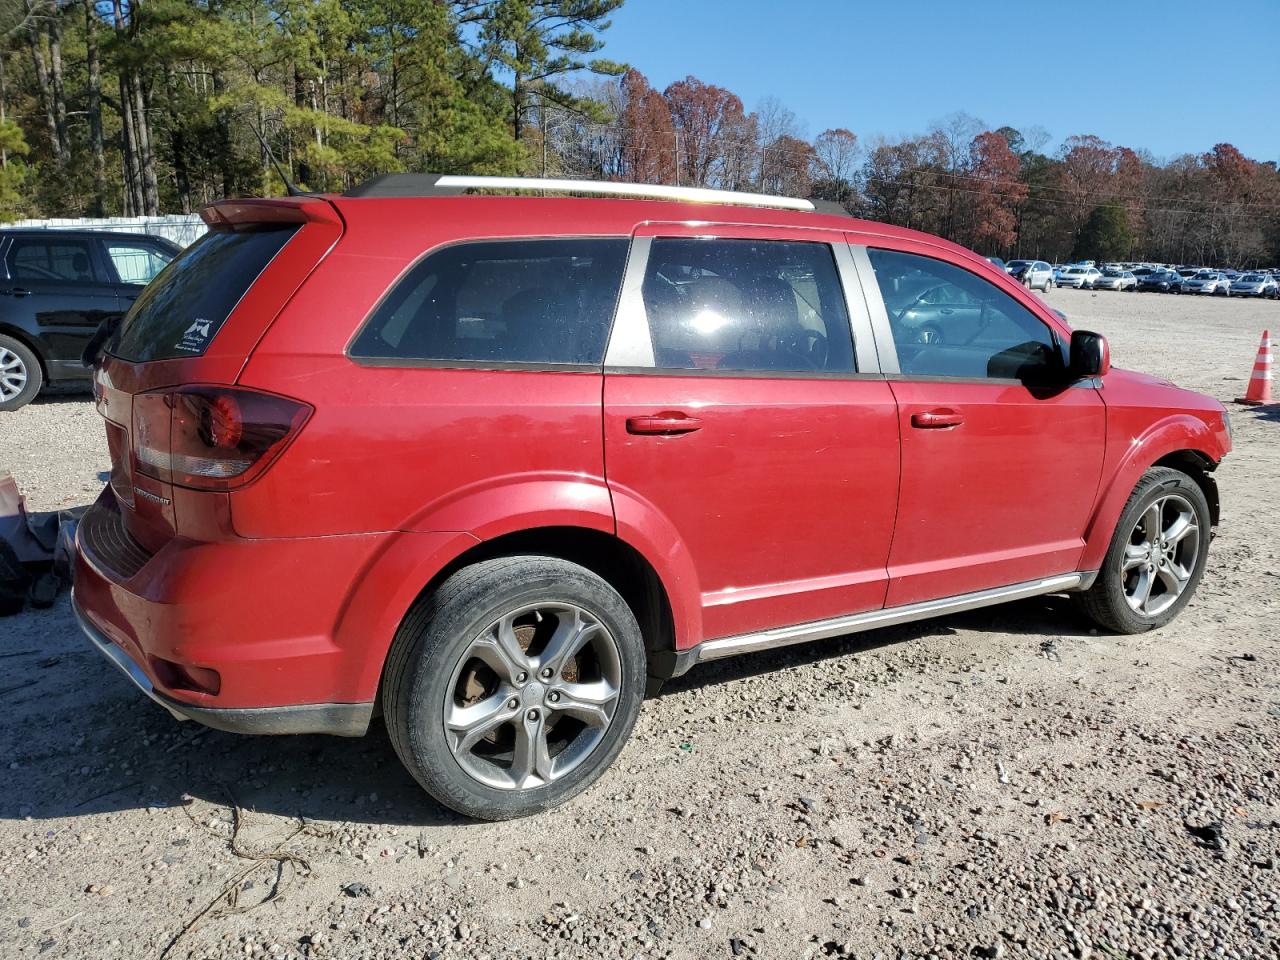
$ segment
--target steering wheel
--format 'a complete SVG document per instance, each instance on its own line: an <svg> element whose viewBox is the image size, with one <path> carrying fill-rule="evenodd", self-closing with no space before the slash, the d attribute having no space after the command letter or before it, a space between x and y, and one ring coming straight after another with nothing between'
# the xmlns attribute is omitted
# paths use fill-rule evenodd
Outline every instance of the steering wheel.
<svg viewBox="0 0 1280 960"><path fill-rule="evenodd" d="M787 352L794 354L804 361L812 370L824 370L827 356L828 342L826 335L807 328L801 330L787 338Z"/></svg>

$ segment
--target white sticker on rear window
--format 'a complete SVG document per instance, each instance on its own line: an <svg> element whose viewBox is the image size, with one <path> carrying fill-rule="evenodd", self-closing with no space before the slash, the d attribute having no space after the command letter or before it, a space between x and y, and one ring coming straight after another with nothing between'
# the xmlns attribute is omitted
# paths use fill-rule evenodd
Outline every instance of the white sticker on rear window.
<svg viewBox="0 0 1280 960"><path fill-rule="evenodd" d="M210 336L212 321L204 318L196 318L185 331L179 342L175 345L175 349L196 353L202 353Z"/></svg>

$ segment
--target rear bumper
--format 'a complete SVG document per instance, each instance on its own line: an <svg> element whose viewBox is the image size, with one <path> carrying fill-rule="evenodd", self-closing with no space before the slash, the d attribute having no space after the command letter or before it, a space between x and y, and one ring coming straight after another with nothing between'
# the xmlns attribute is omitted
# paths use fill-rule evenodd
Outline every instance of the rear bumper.
<svg viewBox="0 0 1280 960"><path fill-rule="evenodd" d="M199 707L177 701L159 692L146 672L122 649L96 627L80 607L73 590L71 605L79 626L91 644L144 694L180 720L194 720L210 728L234 733L259 735L318 734L356 737L366 734L373 713L373 702L313 704L257 708L221 708Z"/></svg>
<svg viewBox="0 0 1280 960"><path fill-rule="evenodd" d="M387 540L384 535L204 542L174 538L152 555L134 542L122 525L109 487L76 527L73 609L88 639L146 695L176 715L218 729L244 733L325 733L350 736L365 733L374 708L384 645L375 642L369 623L344 620L354 590Z"/></svg>

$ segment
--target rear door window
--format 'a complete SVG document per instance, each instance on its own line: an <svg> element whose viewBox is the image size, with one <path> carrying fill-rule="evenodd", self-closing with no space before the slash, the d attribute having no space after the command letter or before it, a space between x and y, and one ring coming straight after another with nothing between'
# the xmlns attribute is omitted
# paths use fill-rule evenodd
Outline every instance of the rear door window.
<svg viewBox="0 0 1280 960"><path fill-rule="evenodd" d="M8 254L8 265L11 279L17 282L49 282L96 283L105 280L96 270L90 243L82 238L20 238L13 241Z"/></svg>
<svg viewBox="0 0 1280 960"><path fill-rule="evenodd" d="M160 273L163 268L173 259L173 254L169 251L145 242L136 243L116 240L105 240L104 244L110 261L120 283L144 285Z"/></svg>
<svg viewBox="0 0 1280 960"><path fill-rule="evenodd" d="M214 230L207 233L170 262L142 291L106 348L113 356L135 363L201 355L245 293L298 229L296 223L237 231Z"/></svg>
<svg viewBox="0 0 1280 960"><path fill-rule="evenodd" d="M351 344L350 357L392 363L417 362L483 364L601 365L630 242L622 237L488 241L457 244L428 255L396 283Z"/></svg>
<svg viewBox="0 0 1280 960"><path fill-rule="evenodd" d="M653 241L642 289L658 368L793 373L850 373L855 370L850 322L830 245L824 243L766 240L684 238L658 238Z"/></svg>

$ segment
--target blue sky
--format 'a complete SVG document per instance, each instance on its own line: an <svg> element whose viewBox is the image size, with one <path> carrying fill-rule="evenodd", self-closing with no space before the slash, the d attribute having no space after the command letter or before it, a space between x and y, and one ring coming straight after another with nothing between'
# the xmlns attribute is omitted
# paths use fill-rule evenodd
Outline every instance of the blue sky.
<svg viewBox="0 0 1280 960"><path fill-rule="evenodd" d="M1232 0L1211 4L1184 2L1041 3L927 0L629 0L615 14L601 55L636 66L658 90L688 74L735 91L749 111L770 94L796 113L810 138L828 127L848 127L862 138L918 133L946 115L962 110L994 127L1042 125L1051 135L1050 152L1068 135L1092 132L1118 145L1148 149L1159 159L1204 151L1227 140L1256 160L1280 160L1280 1Z"/></svg>

